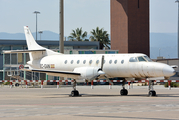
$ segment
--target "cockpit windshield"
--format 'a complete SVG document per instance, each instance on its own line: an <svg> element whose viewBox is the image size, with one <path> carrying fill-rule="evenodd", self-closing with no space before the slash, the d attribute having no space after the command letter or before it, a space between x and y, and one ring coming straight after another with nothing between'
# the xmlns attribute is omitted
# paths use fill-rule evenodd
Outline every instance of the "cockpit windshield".
<svg viewBox="0 0 179 120"><path fill-rule="evenodd" d="M138 57L139 62L146 62L146 60L141 56L142 57Z"/></svg>
<svg viewBox="0 0 179 120"><path fill-rule="evenodd" d="M129 60L129 62L138 62L137 58L135 57L131 57Z"/></svg>
<svg viewBox="0 0 179 120"><path fill-rule="evenodd" d="M148 56L144 56L144 57L148 62L152 62L152 61Z"/></svg>
<svg viewBox="0 0 179 120"><path fill-rule="evenodd" d="M137 57L131 57L129 60L129 62L139 62L137 61L142 62L152 62L152 60L147 56L141 56Z"/></svg>

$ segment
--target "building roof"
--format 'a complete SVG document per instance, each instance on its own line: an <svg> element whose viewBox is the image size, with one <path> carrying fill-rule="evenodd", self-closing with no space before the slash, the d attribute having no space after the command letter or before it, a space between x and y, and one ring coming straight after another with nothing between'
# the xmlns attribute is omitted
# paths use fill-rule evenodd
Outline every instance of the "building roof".
<svg viewBox="0 0 179 120"><path fill-rule="evenodd" d="M64 46L98 46L99 49L99 42L97 41L64 41ZM26 45L26 40L12 40L4 39L0 39L0 45ZM41 45L54 45L59 46L59 41L49 40L38 40L37 43Z"/></svg>

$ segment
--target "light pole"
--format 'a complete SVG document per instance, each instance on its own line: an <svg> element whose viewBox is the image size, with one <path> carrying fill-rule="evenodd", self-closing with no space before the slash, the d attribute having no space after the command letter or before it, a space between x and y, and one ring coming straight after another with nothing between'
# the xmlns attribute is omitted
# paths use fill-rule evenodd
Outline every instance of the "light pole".
<svg viewBox="0 0 179 120"><path fill-rule="evenodd" d="M60 46L59 44L60 53L64 53L64 0L60 0L60 1L59 5L60 3L59 7L60 5L60 10L59 14L61 15L59 15L60 19L59 17L60 22L59 24L60 30L60 34L59 32L60 38L59 37L60 41L59 42Z"/></svg>
<svg viewBox="0 0 179 120"><path fill-rule="evenodd" d="M160 52L161 48L159 48L159 58L160 56Z"/></svg>
<svg viewBox="0 0 179 120"><path fill-rule="evenodd" d="M64 53L64 0L59 0L59 47L60 53ZM65 79L63 77L59 77L59 81L60 79L63 80Z"/></svg>
<svg viewBox="0 0 179 120"><path fill-rule="evenodd" d="M34 11L34 14L36 14L36 42L37 40L37 14L40 14L40 12L36 11Z"/></svg>
<svg viewBox="0 0 179 120"><path fill-rule="evenodd" d="M41 39L41 35L43 32L44 31L39 31L40 37L40 41Z"/></svg>
<svg viewBox="0 0 179 120"><path fill-rule="evenodd" d="M179 0L174 1L177 3L178 3L178 60L179 58Z"/></svg>

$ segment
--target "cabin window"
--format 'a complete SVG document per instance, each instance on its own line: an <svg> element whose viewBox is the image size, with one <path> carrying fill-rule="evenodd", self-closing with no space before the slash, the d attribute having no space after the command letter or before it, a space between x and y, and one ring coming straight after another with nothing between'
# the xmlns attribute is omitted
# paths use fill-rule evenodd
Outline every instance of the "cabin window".
<svg viewBox="0 0 179 120"><path fill-rule="evenodd" d="M73 60L71 60L71 64L73 64Z"/></svg>
<svg viewBox="0 0 179 120"><path fill-rule="evenodd" d="M97 65L99 62L99 60L97 60L96 63Z"/></svg>
<svg viewBox="0 0 179 120"><path fill-rule="evenodd" d="M146 60L142 57L138 57L139 62L146 62Z"/></svg>
<svg viewBox="0 0 179 120"><path fill-rule="evenodd" d="M92 60L91 61L90 59L89 64L92 64Z"/></svg>
<svg viewBox="0 0 179 120"><path fill-rule="evenodd" d="M109 63L110 65L112 62L112 60L110 60Z"/></svg>
<svg viewBox="0 0 179 120"><path fill-rule="evenodd" d="M122 60L121 63L122 65L124 62L124 60Z"/></svg>
<svg viewBox="0 0 179 120"><path fill-rule="evenodd" d="M114 63L117 64L117 60L115 60Z"/></svg>
<svg viewBox="0 0 179 120"><path fill-rule="evenodd" d="M67 60L66 59L64 63L67 64Z"/></svg>
<svg viewBox="0 0 179 120"><path fill-rule="evenodd" d="M80 62L80 60L78 60L77 63L78 65Z"/></svg>
<svg viewBox="0 0 179 120"><path fill-rule="evenodd" d="M145 60L146 58L148 62L152 62L152 61L148 56L144 56Z"/></svg>
<svg viewBox="0 0 179 120"><path fill-rule="evenodd" d="M86 62L86 60L84 60L83 63L84 65Z"/></svg>
<svg viewBox="0 0 179 120"><path fill-rule="evenodd" d="M106 61L104 60L103 64L105 64Z"/></svg>
<svg viewBox="0 0 179 120"><path fill-rule="evenodd" d="M136 57L131 57L129 60L129 62L137 62L138 61Z"/></svg>

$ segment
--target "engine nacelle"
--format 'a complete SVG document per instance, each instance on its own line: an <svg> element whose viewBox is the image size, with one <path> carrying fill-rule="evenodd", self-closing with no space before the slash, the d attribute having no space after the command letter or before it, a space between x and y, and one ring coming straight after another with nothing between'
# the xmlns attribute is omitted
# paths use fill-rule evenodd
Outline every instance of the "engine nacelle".
<svg viewBox="0 0 179 120"><path fill-rule="evenodd" d="M80 79L84 79L89 80L93 77L98 75L99 73L98 72L100 68L96 67L78 67L80 68L76 68L75 67L74 72L81 73L81 76L77 78Z"/></svg>

